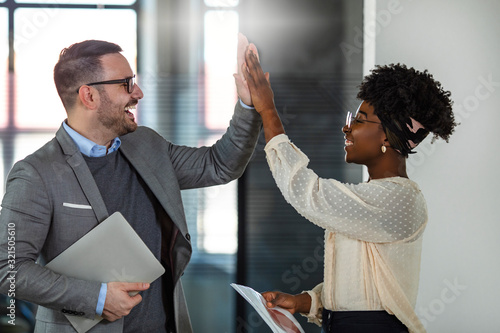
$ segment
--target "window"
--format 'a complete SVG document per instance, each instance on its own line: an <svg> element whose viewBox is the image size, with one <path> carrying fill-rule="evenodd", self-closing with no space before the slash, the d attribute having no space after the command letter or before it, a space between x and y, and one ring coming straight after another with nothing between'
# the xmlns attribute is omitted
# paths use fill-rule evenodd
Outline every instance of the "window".
<svg viewBox="0 0 500 333"><path fill-rule="evenodd" d="M98 1L99 6L106 5L131 5L137 1L135 0L107 0L103 1ZM55 1L55 3L60 4L86 4L95 5L97 1L93 0L58 0L60 1ZM22 3L43 4L50 4L50 2L46 0L16 0L17 3Z"/></svg>
<svg viewBox="0 0 500 333"><path fill-rule="evenodd" d="M14 20L14 49L16 57L15 68L16 93L15 108L15 127L22 129L51 129L58 128L65 116L65 112L53 82L53 68L62 49L76 42L91 39L100 39L116 43L121 46L132 67L136 65L136 26L137 16L135 10L104 9L24 8L20 8L15 11ZM118 27L112 30L108 27ZM128 27L125 32L123 26Z"/></svg>
<svg viewBox="0 0 500 333"><path fill-rule="evenodd" d="M205 124L207 128L212 129L224 130L227 126L227 120L231 117L236 99L236 91L234 81L232 74L236 72L237 68L236 58L238 25L238 13L233 10L210 10L206 12L204 22L204 35L205 45L204 49L205 79Z"/></svg>
<svg viewBox="0 0 500 333"><path fill-rule="evenodd" d="M8 95L8 81L9 49L8 36L9 38L8 29L8 12L6 8L0 8L0 22L2 22L0 25L0 127L3 128L7 125Z"/></svg>
<svg viewBox="0 0 500 333"><path fill-rule="evenodd" d="M210 10L205 13L204 26L204 41L205 101L204 120L206 128L218 133L204 143L211 144L218 139L228 126L228 121L231 117L237 98L233 75L237 69L236 57L238 25L238 13L233 10ZM235 254L237 249L237 183L233 182L227 185L215 187L202 190L202 199L198 226L199 248L209 253L218 253Z"/></svg>
<svg viewBox="0 0 500 333"><path fill-rule="evenodd" d="M216 7L222 8L227 7L235 7L239 4L239 0L206 0L204 1L206 6L209 7L215 8Z"/></svg>
<svg viewBox="0 0 500 333"><path fill-rule="evenodd" d="M235 332L235 306L236 294L228 285L236 280L236 254L238 250L238 182L233 180L230 184L191 191L184 191L183 196L188 224L193 241L193 254L182 281L185 287L186 298L189 306L194 331L227 332ZM237 69L237 39L239 28L239 16L236 6L239 1L223 0L205 0L205 5L199 13L201 36L195 36L201 40L196 49L191 49L191 54L199 54L190 66L201 70L192 74L196 83L192 84L189 96L198 96L199 100L195 107L184 104L176 107L186 121L179 121L176 132L182 132L182 137L189 133L198 145L210 145L222 136L229 124L237 98L233 75ZM187 121L186 109L191 115ZM174 84L179 87L179 81ZM198 120L197 126L194 119Z"/></svg>
<svg viewBox="0 0 500 333"><path fill-rule="evenodd" d="M51 138L66 116L65 111L57 93L53 80L53 68L58 59L60 51L73 43L88 39L100 39L118 43L124 50L124 54L135 71L137 59L137 13L131 5L135 1L111 0L106 3L114 4L113 9L101 8L80 8L74 5L66 6L60 1L53 3L46 1L33 1L0 2L0 74L0 152L3 162L0 168L0 176L2 183L0 194L3 198L6 176L13 164L38 148ZM9 25L13 26L12 43L9 44ZM91 1L65 1L64 3L83 4ZM26 5L19 6L20 3L30 3L34 6Z"/></svg>
<svg viewBox="0 0 500 333"><path fill-rule="evenodd" d="M0 31L0 128L6 128L7 126L9 103L9 94L10 90L8 89L9 85L9 46L8 39L9 35L8 30L8 9L0 7ZM3 198L5 179L5 170L9 170L11 165L9 161L5 159L4 152L4 146L8 139L7 135L2 132L0 136L1 141L0 150L0 155L3 161L0 165L0 180L2 185L0 188L0 194Z"/></svg>

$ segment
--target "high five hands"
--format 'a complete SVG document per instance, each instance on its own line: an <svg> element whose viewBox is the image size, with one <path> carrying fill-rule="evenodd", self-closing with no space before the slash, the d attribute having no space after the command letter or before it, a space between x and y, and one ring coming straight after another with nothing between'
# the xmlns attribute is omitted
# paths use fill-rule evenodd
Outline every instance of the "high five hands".
<svg viewBox="0 0 500 333"><path fill-rule="evenodd" d="M258 113L273 111L275 110L274 99L274 94L271 87L269 79L269 72L264 73L261 67L258 56L249 46L245 54L246 65L244 73L248 88L249 88L253 105Z"/></svg>
<svg viewBox="0 0 500 333"><path fill-rule="evenodd" d="M256 54L258 59L258 52L256 47L253 43L249 44L247 37L240 33L238 35L237 62L237 66L238 72L232 76L234 76L238 95L243 103L249 106L253 106L251 96L244 73L246 70L246 61L245 57L247 50L252 50Z"/></svg>
<svg viewBox="0 0 500 333"><path fill-rule="evenodd" d="M247 38L240 33L238 48L238 74L233 75L235 76L238 93L242 102L248 105L252 105L261 116L263 121L263 127L267 143L275 136L285 132L274 103L274 94L272 90L269 78L269 73L264 73L261 67L257 50L254 44L248 44Z"/></svg>

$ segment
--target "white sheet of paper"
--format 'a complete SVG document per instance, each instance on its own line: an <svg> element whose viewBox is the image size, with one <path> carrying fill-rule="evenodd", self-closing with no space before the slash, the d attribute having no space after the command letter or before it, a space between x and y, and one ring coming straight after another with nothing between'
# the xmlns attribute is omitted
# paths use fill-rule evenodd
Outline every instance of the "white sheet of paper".
<svg viewBox="0 0 500 333"><path fill-rule="evenodd" d="M121 213L115 212L76 242L69 247L45 266L57 273L76 278L91 281L96 281L105 283L114 281L127 282L145 282L150 283L162 275L166 271L161 264L126 220ZM101 321L102 317L96 315L94 319L65 314L66 316L76 330L80 333L86 332Z"/></svg>
<svg viewBox="0 0 500 333"><path fill-rule="evenodd" d="M271 329L273 333L305 333L301 326L290 312L278 306L273 308L266 308L266 302L262 295L258 292L249 287L233 283L229 284L252 305L252 306L268 325Z"/></svg>

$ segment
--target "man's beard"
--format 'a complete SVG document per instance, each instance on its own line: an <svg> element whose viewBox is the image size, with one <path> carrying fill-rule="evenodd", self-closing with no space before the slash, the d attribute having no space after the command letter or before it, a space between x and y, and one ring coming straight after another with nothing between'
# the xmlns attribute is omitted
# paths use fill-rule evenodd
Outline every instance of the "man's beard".
<svg viewBox="0 0 500 333"><path fill-rule="evenodd" d="M97 113L98 115L98 119L104 127L111 130L115 132L117 136L121 136L134 131L137 129L137 125L135 122L128 118L125 112L124 107L120 110L119 109L120 107L113 104L110 99L106 92L104 90L100 92L101 98L101 105Z"/></svg>

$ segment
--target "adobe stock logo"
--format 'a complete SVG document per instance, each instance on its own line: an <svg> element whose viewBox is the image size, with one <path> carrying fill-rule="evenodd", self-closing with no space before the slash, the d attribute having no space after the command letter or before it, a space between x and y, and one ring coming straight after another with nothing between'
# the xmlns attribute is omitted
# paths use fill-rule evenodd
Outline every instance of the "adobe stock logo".
<svg viewBox="0 0 500 333"><path fill-rule="evenodd" d="M310 274L318 270L323 268L324 239L321 236L316 238L317 245L313 251L313 255L308 257L304 258L300 264L294 264L287 270L283 273L281 277L283 282L289 285L292 292L296 292L304 281L309 278Z"/></svg>
<svg viewBox="0 0 500 333"><path fill-rule="evenodd" d="M478 77L479 84L475 88L473 93L469 95L464 98L461 104L455 105L454 104L453 108L457 122L459 122L470 117L473 113L477 111L481 105L481 102L488 100L500 85L500 82L493 80L493 76L490 72L487 77L481 76Z"/></svg>
<svg viewBox="0 0 500 333"><path fill-rule="evenodd" d="M48 26L54 17L59 14L60 10L58 7L39 7L29 18L26 16L20 16L20 23L15 32L14 41L14 47L17 51L23 45L28 44L32 40L36 38L44 28ZM54 1L55 3L59 3L58 1Z"/></svg>
<svg viewBox="0 0 500 333"><path fill-rule="evenodd" d="M432 300L425 306L419 306L416 310L416 312L421 321L423 325L427 328L428 323L435 321L438 316L445 312L447 306L455 302L462 293L463 291L467 289L467 285L462 285L458 282L458 278L454 278L453 282L451 282L447 279L444 279L443 282L445 286L441 291L440 295Z"/></svg>
<svg viewBox="0 0 500 333"><path fill-rule="evenodd" d="M380 34L383 29L390 25L394 15L398 15L404 10L400 0L392 0L387 3L387 8L378 10L375 17L375 21L370 23L365 27L365 31L358 26L353 27L355 34L352 43L343 42L339 44L341 50L348 63L350 63L352 55L361 53L363 49L363 40L365 39L369 40Z"/></svg>
<svg viewBox="0 0 500 333"><path fill-rule="evenodd" d="M469 94L460 101L453 105L453 111L457 124L460 124L473 116L478 117L477 113L481 108L481 104L490 98L496 93L498 93L498 87L500 87L500 81L494 81L493 75L490 73L485 76L482 75L477 77L478 84L475 86L474 91ZM417 168L423 165L429 156L430 157L436 150L437 146L447 143L443 140L438 140L433 143L429 140L427 140L418 145L418 153L413 155L407 160L406 169L408 175L411 176Z"/></svg>

